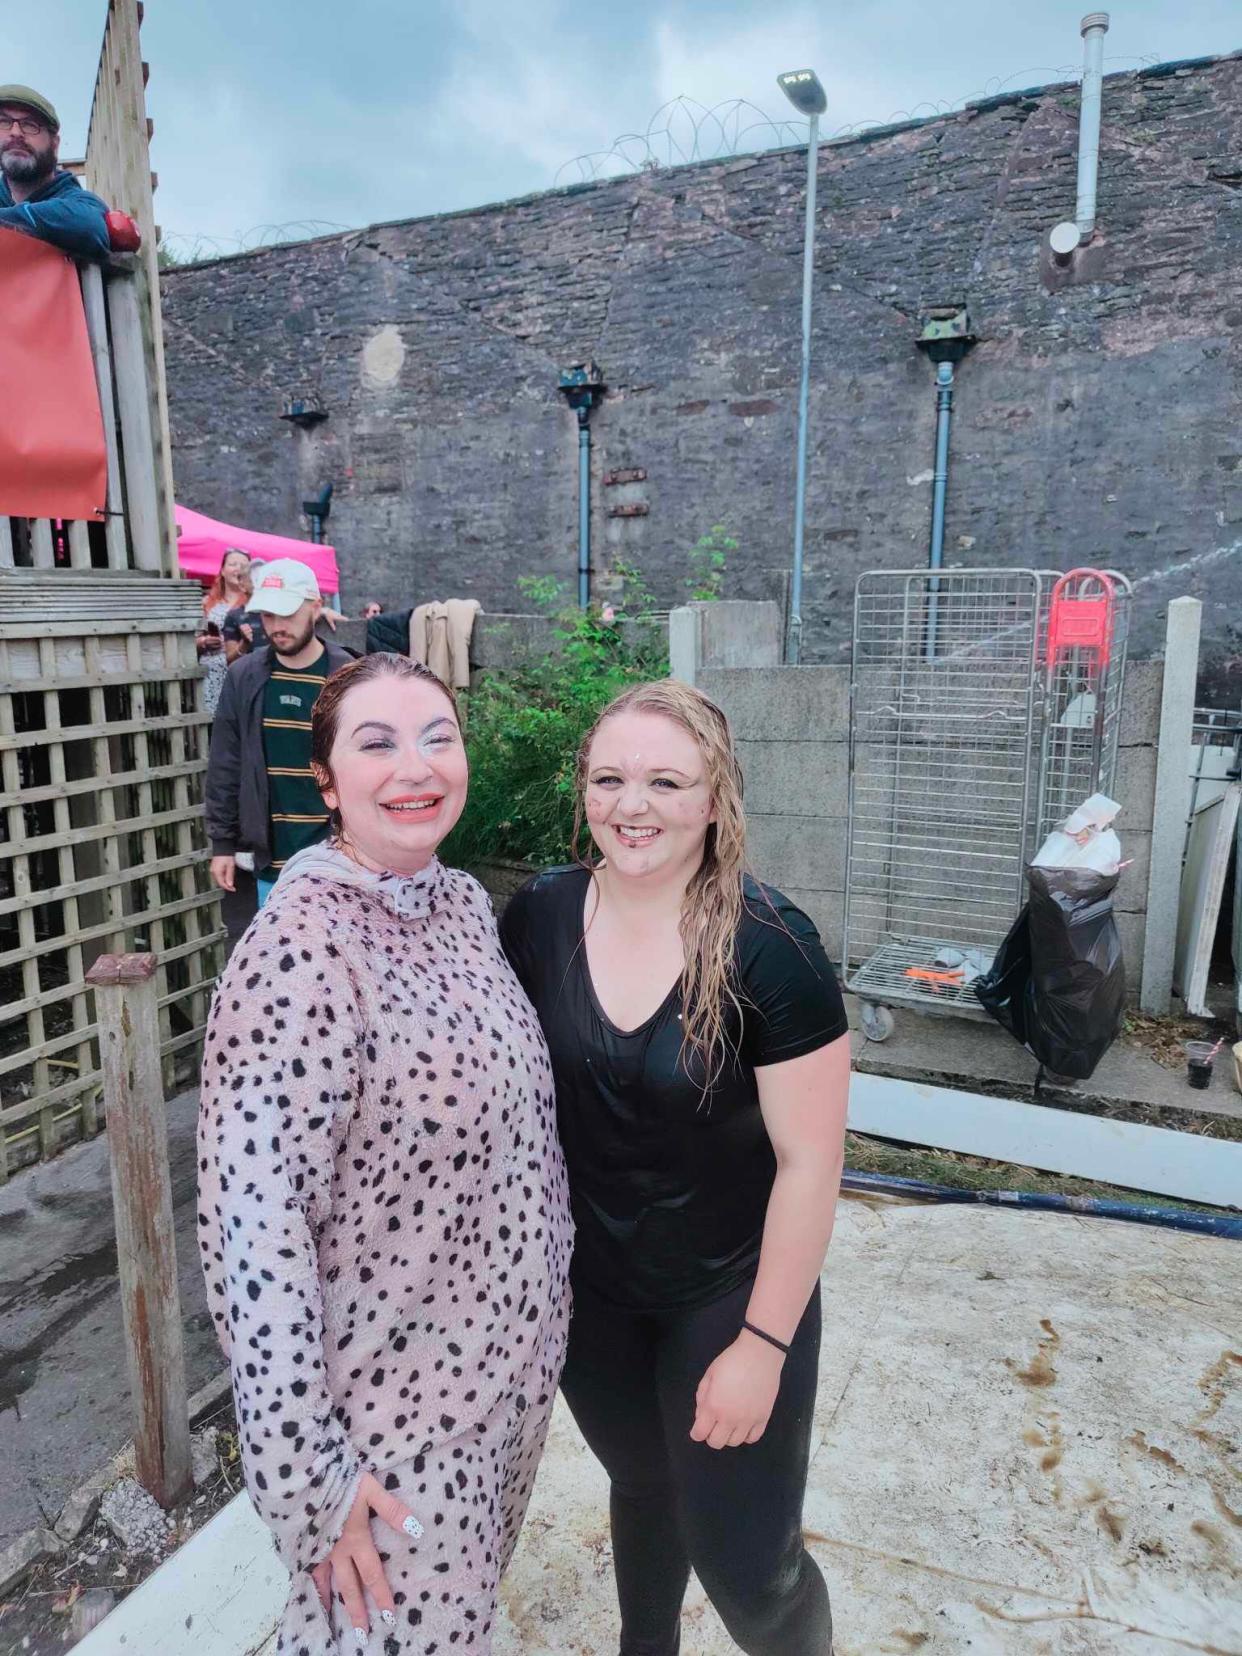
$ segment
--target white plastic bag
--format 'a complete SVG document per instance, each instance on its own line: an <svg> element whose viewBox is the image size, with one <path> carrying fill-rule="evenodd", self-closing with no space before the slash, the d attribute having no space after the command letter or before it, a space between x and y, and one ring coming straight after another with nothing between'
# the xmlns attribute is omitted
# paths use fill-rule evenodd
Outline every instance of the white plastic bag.
<svg viewBox="0 0 1242 1656"><path fill-rule="evenodd" d="M1118 837L1111 825L1122 806L1100 793L1089 798L1049 835L1033 861L1033 866L1049 868L1083 868L1106 874L1117 874L1121 864L1121 849Z"/></svg>

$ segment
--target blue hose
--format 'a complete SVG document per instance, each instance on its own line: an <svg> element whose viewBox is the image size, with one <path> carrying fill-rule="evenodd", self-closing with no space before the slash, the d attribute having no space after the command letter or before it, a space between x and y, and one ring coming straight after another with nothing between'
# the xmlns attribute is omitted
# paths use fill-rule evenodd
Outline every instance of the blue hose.
<svg viewBox="0 0 1242 1656"><path fill-rule="evenodd" d="M1210 1213L1130 1203L1092 1197L984 1189L980 1190L959 1189L912 1179L846 1169L842 1179L842 1189L863 1192L876 1192L931 1202L977 1204L1085 1215L1242 1240L1242 1216L1224 1212Z"/></svg>

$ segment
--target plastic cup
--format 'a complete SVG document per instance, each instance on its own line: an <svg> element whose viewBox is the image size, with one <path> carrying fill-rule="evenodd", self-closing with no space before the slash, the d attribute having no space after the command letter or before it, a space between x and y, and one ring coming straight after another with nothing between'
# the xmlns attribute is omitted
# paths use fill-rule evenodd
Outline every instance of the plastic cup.
<svg viewBox="0 0 1242 1656"><path fill-rule="evenodd" d="M1203 1041L1187 1041L1184 1046L1187 1059L1187 1078L1190 1088L1205 1090L1210 1086L1213 1070L1213 1061L1217 1047L1215 1043Z"/></svg>

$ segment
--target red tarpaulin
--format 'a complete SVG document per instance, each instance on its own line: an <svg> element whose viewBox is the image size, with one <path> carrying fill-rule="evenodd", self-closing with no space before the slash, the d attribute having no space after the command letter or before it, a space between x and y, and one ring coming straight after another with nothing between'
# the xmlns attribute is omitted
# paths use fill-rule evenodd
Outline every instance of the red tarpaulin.
<svg viewBox="0 0 1242 1656"><path fill-rule="evenodd" d="M106 499L106 461L103 426L77 271L73 262L55 248L19 232L0 227L0 386L4 403L0 418L0 516L102 521Z"/></svg>
<svg viewBox="0 0 1242 1656"><path fill-rule="evenodd" d="M179 565L183 573L207 582L215 578L227 549L237 548L246 552L256 561L267 562L280 558L292 558L309 566L315 573L323 593L339 592L339 577L335 550L331 545L311 543L287 537L245 529L220 522L178 505L175 509Z"/></svg>

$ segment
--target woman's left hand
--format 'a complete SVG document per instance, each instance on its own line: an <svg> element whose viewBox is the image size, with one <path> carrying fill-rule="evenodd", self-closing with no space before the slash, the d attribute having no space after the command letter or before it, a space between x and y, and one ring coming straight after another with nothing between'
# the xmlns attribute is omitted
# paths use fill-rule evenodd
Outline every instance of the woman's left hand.
<svg viewBox="0 0 1242 1656"><path fill-rule="evenodd" d="M776 1401L784 1359L781 1352L743 1333L715 1359L704 1375L696 1393L696 1415L690 1437L715 1449L757 1442L763 1434Z"/></svg>

